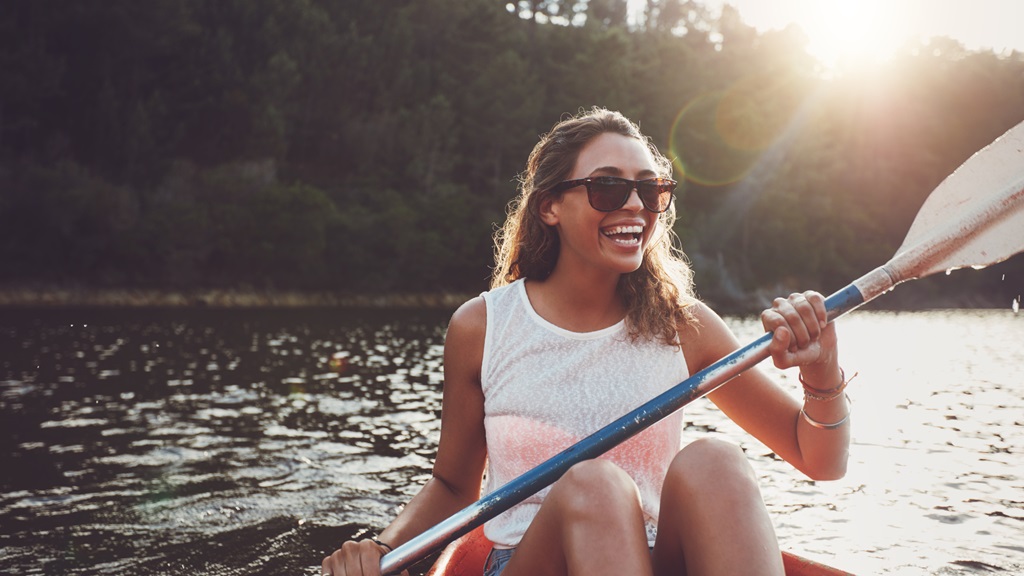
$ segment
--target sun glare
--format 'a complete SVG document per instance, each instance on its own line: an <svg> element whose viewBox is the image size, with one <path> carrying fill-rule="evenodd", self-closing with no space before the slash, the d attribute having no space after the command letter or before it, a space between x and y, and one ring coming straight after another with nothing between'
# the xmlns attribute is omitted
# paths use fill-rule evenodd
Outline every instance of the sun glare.
<svg viewBox="0 0 1024 576"><path fill-rule="evenodd" d="M827 69L833 70L846 65L857 65L882 61L890 57L905 40L906 22L900 3L886 2L882 0L829 0L805 2L806 10L801 26L809 40L808 49Z"/></svg>

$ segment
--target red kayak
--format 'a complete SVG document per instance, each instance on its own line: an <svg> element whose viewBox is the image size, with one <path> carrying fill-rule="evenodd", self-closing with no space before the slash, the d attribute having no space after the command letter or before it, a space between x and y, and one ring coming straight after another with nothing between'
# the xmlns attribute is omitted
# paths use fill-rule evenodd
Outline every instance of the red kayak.
<svg viewBox="0 0 1024 576"><path fill-rule="evenodd" d="M478 528L448 546L426 576L481 576L485 560L493 545L484 537L482 528ZM787 576L853 576L851 574L783 551L783 560Z"/></svg>

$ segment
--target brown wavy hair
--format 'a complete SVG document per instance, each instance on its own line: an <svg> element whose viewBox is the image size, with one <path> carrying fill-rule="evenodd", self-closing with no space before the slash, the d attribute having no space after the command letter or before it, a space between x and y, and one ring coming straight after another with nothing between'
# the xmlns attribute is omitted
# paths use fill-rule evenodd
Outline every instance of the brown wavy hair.
<svg viewBox="0 0 1024 576"><path fill-rule="evenodd" d="M495 267L491 281L491 289L511 283L521 278L544 279L552 272L559 254L559 238L556 230L543 222L540 216L540 207L553 186L569 178L582 148L602 133L615 133L639 140L648 148L657 166L659 176L671 177L673 165L640 130L639 126L618 112L596 107L559 122L536 144L528 159L526 169L519 177L519 193L510 203L504 226L495 233ZM678 345L677 331L695 320L688 307L697 302L693 292L692 271L672 227L676 219L675 203L659 216L657 229L646 249L641 266L635 271L622 276L617 287L627 309L627 324L632 338L651 337L670 345Z"/></svg>

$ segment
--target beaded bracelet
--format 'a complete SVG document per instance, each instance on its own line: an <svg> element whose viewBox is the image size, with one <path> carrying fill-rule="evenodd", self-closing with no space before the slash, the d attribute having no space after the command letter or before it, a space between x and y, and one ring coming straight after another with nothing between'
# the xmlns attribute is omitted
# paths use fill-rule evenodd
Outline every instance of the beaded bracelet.
<svg viewBox="0 0 1024 576"><path fill-rule="evenodd" d="M847 414L841 419L833 423L824 423L816 420L810 417L802 407L800 413L804 420L813 427L821 429L830 430L838 428L845 424L849 419L853 409L849 406L853 404L848 395L844 395L847 401L848 407Z"/></svg>
<svg viewBox="0 0 1024 576"><path fill-rule="evenodd" d="M859 373L855 373L849 380L846 379L844 370L840 366L841 384L835 388L824 390L813 387L808 384L801 373L798 375L798 379L803 386L805 400L807 398L820 401L830 401L840 397L847 386Z"/></svg>

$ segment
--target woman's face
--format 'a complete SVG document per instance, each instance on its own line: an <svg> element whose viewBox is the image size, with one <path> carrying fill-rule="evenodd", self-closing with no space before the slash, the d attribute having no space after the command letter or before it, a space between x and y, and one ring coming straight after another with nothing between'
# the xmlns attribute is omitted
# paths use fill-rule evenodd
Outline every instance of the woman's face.
<svg viewBox="0 0 1024 576"><path fill-rule="evenodd" d="M566 191L543 212L544 222L557 228L560 241L560 252L557 266L570 265L601 269L620 274L632 272L640 267L645 249L655 231L658 221L658 215L645 209L636 190L632 191L625 204L619 209L612 212L602 212L590 207L586 187L582 185ZM580 151L575 167L567 180L601 176L614 176L634 180L640 180L659 176L656 164L645 144L639 140L615 133L603 133L592 140Z"/></svg>

